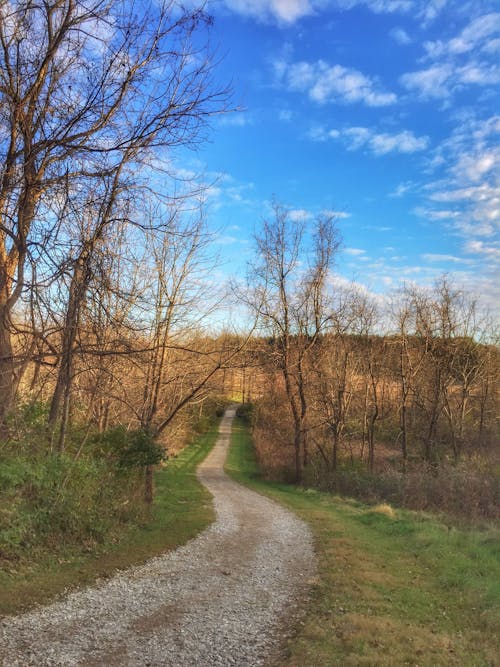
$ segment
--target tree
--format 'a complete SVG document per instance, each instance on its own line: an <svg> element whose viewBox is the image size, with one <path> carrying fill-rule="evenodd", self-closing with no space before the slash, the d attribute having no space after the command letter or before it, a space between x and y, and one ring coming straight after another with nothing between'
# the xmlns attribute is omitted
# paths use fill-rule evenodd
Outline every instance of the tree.
<svg viewBox="0 0 500 667"><path fill-rule="evenodd" d="M304 466L308 461L308 447L306 433L306 419L308 411L308 397L306 389L308 360L321 335L327 328L330 318L326 303L327 281L339 243L334 217L320 214L315 221L312 237L308 240L304 221L293 221L288 210L274 201L272 219L263 221L262 232L256 235L256 258L250 269L250 288L245 299L257 316L266 333L272 337L272 356L275 367L282 376L293 423L293 440L296 482L300 483Z"/></svg>
<svg viewBox="0 0 500 667"><path fill-rule="evenodd" d="M23 291L31 285L26 271L33 246L43 246L51 228L57 230L58 221L54 219L53 205L69 188L72 193L81 191L91 179L115 174L124 160L138 174L158 149L190 144L199 138L202 126L208 115L224 107L225 92L213 92L210 81L211 66L207 49L193 46L193 35L202 26L211 22L201 9L182 9L175 1L141 3L141 8L124 0L90 0L48 0L38 3L26 0L1 3L0 14L0 424L4 421L13 401L19 366L13 353L14 309Z"/></svg>

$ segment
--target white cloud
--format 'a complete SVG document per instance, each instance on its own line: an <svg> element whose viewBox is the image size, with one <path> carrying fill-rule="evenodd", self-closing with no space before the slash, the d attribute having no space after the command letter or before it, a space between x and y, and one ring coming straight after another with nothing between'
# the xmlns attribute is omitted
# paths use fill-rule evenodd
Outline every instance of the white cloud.
<svg viewBox="0 0 500 667"><path fill-rule="evenodd" d="M434 21L444 8L447 3L447 0L423 0L421 9L418 15L423 21L424 27L433 21Z"/></svg>
<svg viewBox="0 0 500 667"><path fill-rule="evenodd" d="M321 211L321 214L328 217L332 217L338 219L346 219L350 217L351 217L351 213L350 213L343 211L338 211L330 209L325 209Z"/></svg>
<svg viewBox="0 0 500 667"><path fill-rule="evenodd" d="M400 81L408 90L416 91L423 99L446 98L466 86L494 86L500 82L500 70L497 59L491 58L500 46L498 36L494 38L500 29L500 13L495 12L476 17L456 36L447 40L428 41L424 43L425 59L433 61L428 67L402 75Z"/></svg>
<svg viewBox="0 0 500 667"><path fill-rule="evenodd" d="M224 0L224 4L233 12L256 19L263 22L276 21L283 24L292 24L304 17L313 14L318 3L313 0Z"/></svg>
<svg viewBox="0 0 500 667"><path fill-rule="evenodd" d="M389 197L394 198L401 198L407 193L414 189L415 185L412 181L407 181L399 184L389 195Z"/></svg>
<svg viewBox="0 0 500 667"><path fill-rule="evenodd" d="M426 69L403 74L400 80L402 84L409 90L416 90L423 98L435 98L446 97L449 93L449 89L448 84L453 74L453 69L451 65L445 64L434 65Z"/></svg>
<svg viewBox="0 0 500 667"><path fill-rule="evenodd" d="M462 175L467 179L475 183L483 179L487 173L500 165L500 148L495 147L484 151L480 151L475 154L462 154L458 156L457 162L453 169L454 173Z"/></svg>
<svg viewBox="0 0 500 667"><path fill-rule="evenodd" d="M337 64L331 65L322 60L311 63L303 61L295 63L290 63L280 60L274 63L275 71L278 77L288 89L293 91L307 93L310 99L319 104L334 103L344 103L348 104L361 103L371 107L379 107L394 104L397 100L396 94L382 90L377 81L352 68L348 68Z"/></svg>
<svg viewBox="0 0 500 667"><path fill-rule="evenodd" d="M305 17L316 14L326 7L331 6L336 9L349 10L362 5L376 14L401 12L406 13L414 7L414 0L222 0L222 4L228 9L243 16L250 17L262 22L277 22L283 25L290 25ZM211 4L216 4L214 0Z"/></svg>
<svg viewBox="0 0 500 667"><path fill-rule="evenodd" d="M446 98L450 96L457 90L468 85L478 85L482 86L495 85L500 82L500 69L497 65L481 61L473 61L459 67L448 62L434 65L426 69L408 73L401 76L400 81L408 90L415 90L423 99L438 98Z"/></svg>
<svg viewBox="0 0 500 667"><path fill-rule="evenodd" d="M424 261L431 262L445 262L458 263L462 263L465 261L461 258L453 255L448 254L426 253L421 255L421 257Z"/></svg>
<svg viewBox="0 0 500 667"><path fill-rule="evenodd" d="M308 220L312 218L312 214L308 211L304 209L293 209L288 211L288 214L291 221L298 222L302 222Z"/></svg>
<svg viewBox="0 0 500 667"><path fill-rule="evenodd" d="M360 256L365 254L366 252L365 250L357 248L349 248L349 247L344 249L345 254L347 254L353 256Z"/></svg>
<svg viewBox="0 0 500 667"><path fill-rule="evenodd" d="M485 42L485 38L489 37L500 31L500 13L491 13L479 17L475 19L466 27L461 32L458 36L447 41L441 41L425 42L424 47L430 57L435 58L445 55L455 55L469 52L477 48L491 48L491 39Z"/></svg>
<svg viewBox="0 0 500 667"><path fill-rule="evenodd" d="M370 128L362 127L351 127L340 130L335 129L329 130L322 128L314 128L309 134L310 138L317 141L324 141L328 139L341 139L349 151L357 150L361 148L366 148L374 154L378 156L387 154L393 152L408 154L423 150L427 148L429 144L429 139L427 136L417 137L411 132L406 130L392 134L386 133L379 133Z"/></svg>
<svg viewBox="0 0 500 667"><path fill-rule="evenodd" d="M406 45L411 43L412 39L404 29L400 27L394 27L389 33L390 37L400 45Z"/></svg>
<svg viewBox="0 0 500 667"><path fill-rule="evenodd" d="M336 0L335 5L342 9L351 9L357 6L364 6L374 13L381 13L408 12L414 5L413 0Z"/></svg>
<svg viewBox="0 0 500 667"><path fill-rule="evenodd" d="M236 113L225 114L220 117L219 122L221 126L243 127L254 124L254 119L249 113L241 112L234 112Z"/></svg>
<svg viewBox="0 0 500 667"><path fill-rule="evenodd" d="M417 215L421 217L426 219L437 220L449 220L456 219L462 216L459 211L449 210L435 210L423 207L416 207L413 212Z"/></svg>
<svg viewBox="0 0 500 667"><path fill-rule="evenodd" d="M500 244L491 244L487 245L484 241L480 240L472 240L465 244L465 249L467 253L474 254L478 254L484 256L489 259L500 260Z"/></svg>

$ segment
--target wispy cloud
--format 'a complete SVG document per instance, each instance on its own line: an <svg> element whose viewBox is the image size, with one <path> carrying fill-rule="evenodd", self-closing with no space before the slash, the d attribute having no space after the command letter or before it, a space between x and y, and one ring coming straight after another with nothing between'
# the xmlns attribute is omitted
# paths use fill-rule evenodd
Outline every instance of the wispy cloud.
<svg viewBox="0 0 500 667"><path fill-rule="evenodd" d="M478 17L462 30L459 35L446 41L441 40L424 42L424 47L427 53L428 57L437 58L447 55L454 55L467 53L478 48L482 50L491 50L491 46L492 36L500 31L500 13L495 12Z"/></svg>
<svg viewBox="0 0 500 667"><path fill-rule="evenodd" d="M389 193L389 197L394 198L400 198L409 192L410 192L415 188L415 184L411 181L407 181L399 184L393 191Z"/></svg>
<svg viewBox="0 0 500 667"><path fill-rule="evenodd" d="M458 263L462 263L464 262L463 258L448 254L426 253L421 255L422 259L427 262L441 262Z"/></svg>
<svg viewBox="0 0 500 667"><path fill-rule="evenodd" d="M220 116L218 123L222 126L243 127L254 124L254 119L252 115L246 112L236 112Z"/></svg>
<svg viewBox="0 0 500 667"><path fill-rule="evenodd" d="M490 259L496 260L500 260L500 243L494 243L488 244L481 240L473 240L468 242L465 246L466 252L473 254L477 254L485 256Z"/></svg>
<svg viewBox="0 0 500 667"><path fill-rule="evenodd" d="M405 13L411 10L415 4L414 0L335 0L333 4L342 9L351 9L357 6L365 6L371 11L378 14L401 12Z"/></svg>
<svg viewBox="0 0 500 667"><path fill-rule="evenodd" d="M403 74L400 79L402 85L410 91L416 92L422 99L447 98L467 86L494 86L500 82L500 68L494 55L499 47L500 13L493 12L475 18L457 35L446 40L428 41L424 43L425 54L424 59L432 63L427 67Z"/></svg>
<svg viewBox="0 0 500 667"><path fill-rule="evenodd" d="M304 209L292 209L287 212L291 221L298 222L302 222L308 220L312 218L312 213Z"/></svg>
<svg viewBox="0 0 500 667"><path fill-rule="evenodd" d="M331 209L325 209L321 211L321 214L325 215L325 216L334 218L339 219L346 219L350 217L351 217L351 213L344 211L339 211Z"/></svg>
<svg viewBox="0 0 500 667"><path fill-rule="evenodd" d="M326 9L349 10L362 7L376 14L407 14L411 12L426 25L432 22L440 13L446 4L448 0L207 0L209 9L216 10L222 8L245 17L251 18L262 23L273 23L284 27L295 24L299 21L312 15L317 15ZM200 3L196 0L184 0L194 6Z"/></svg>
<svg viewBox="0 0 500 667"><path fill-rule="evenodd" d="M405 45L409 44L413 41L407 32L403 28L399 27L394 27L389 33L390 37L400 45Z"/></svg>
<svg viewBox="0 0 500 667"><path fill-rule="evenodd" d="M283 24L292 24L301 19L314 13L319 3L314 0L224 0L224 5L233 12L250 17L262 22L277 22Z"/></svg>
<svg viewBox="0 0 500 667"><path fill-rule="evenodd" d="M446 5L448 0L423 0L417 15L422 20L424 28L426 26L437 18Z"/></svg>
<svg viewBox="0 0 500 667"><path fill-rule="evenodd" d="M374 13L380 14L400 12L407 13L415 6L415 0L221 0L217 3L211 0L208 5L221 5L233 12L266 23L273 22L284 26L293 24L305 17L320 13L324 9L329 7L344 10L349 10L362 5Z"/></svg>
<svg viewBox="0 0 500 667"><path fill-rule="evenodd" d="M338 64L331 65L323 60L312 62L301 61L291 64L282 59L274 62L275 71L279 81L292 91L306 93L311 100L319 104L334 103L341 103L348 104L361 103L371 107L381 107L394 104L397 100L396 94L383 90L378 81L353 68L349 68Z"/></svg>
<svg viewBox="0 0 500 667"><path fill-rule="evenodd" d="M421 190L427 201L413 212L428 219L439 221L450 231L464 239L464 248L466 252L482 256L482 270L493 270L489 265L498 260L496 239L500 229L500 149L498 140L500 136L500 116L496 115L478 120L472 112L458 114L456 120L457 125L451 135L434 149L430 167L441 177L426 184Z"/></svg>
<svg viewBox="0 0 500 667"><path fill-rule="evenodd" d="M358 257L363 255L367 252L364 250L359 248L347 247L349 248L345 248L343 252L348 255Z"/></svg>
<svg viewBox="0 0 500 667"><path fill-rule="evenodd" d="M429 144L429 139L427 136L419 137L415 136L411 131L405 130L391 134L384 132L378 132L370 128L362 127L352 127L344 128L340 130L334 129L327 130L320 127L315 127L309 133L309 137L316 141L326 141L329 139L340 140L346 145L347 149L352 151L365 148L375 155L380 156L393 152L405 154L409 154L426 149Z"/></svg>

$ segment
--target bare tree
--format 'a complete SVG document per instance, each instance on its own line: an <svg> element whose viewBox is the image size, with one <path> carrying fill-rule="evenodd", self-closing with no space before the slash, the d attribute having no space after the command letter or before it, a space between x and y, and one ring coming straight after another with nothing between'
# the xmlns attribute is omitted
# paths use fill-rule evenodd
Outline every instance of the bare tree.
<svg viewBox="0 0 500 667"><path fill-rule="evenodd" d="M32 244L44 236L43 226L52 225L51 202L62 187L82 188L81 180L113 173L125 154L137 165L149 162L153 151L158 148L189 144L200 136L200 129L208 114L222 108L224 95L211 90L210 78L211 66L207 51L193 46L193 34L210 20L201 9L180 9L175 1L142 3L140 12L125 0L93 0L90 4L79 0L49 0L40 4L28 0L1 3L0 16L0 423L5 419L14 398L16 371L11 335L14 327L13 310L27 284L26 267Z"/></svg>
<svg viewBox="0 0 500 667"><path fill-rule="evenodd" d="M265 331L272 336L272 353L275 366L282 377L294 427L294 437L295 482L301 482L303 467L308 462L308 448L306 434L306 419L308 411L308 398L306 389L307 373L307 363L311 352L330 321L330 315L326 306L326 290L328 278L339 242L334 220L331 216L320 216L315 220L312 239L307 239L305 221L293 221L285 208L276 202L273 205L274 218L264 221L261 233L256 236L256 261L251 267L251 287L246 300L258 317Z"/></svg>

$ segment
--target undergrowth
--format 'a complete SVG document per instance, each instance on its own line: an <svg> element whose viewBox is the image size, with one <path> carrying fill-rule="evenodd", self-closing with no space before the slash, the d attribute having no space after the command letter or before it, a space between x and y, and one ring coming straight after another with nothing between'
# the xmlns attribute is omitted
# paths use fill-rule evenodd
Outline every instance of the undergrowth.
<svg viewBox="0 0 500 667"><path fill-rule="evenodd" d="M191 444L166 462L155 474L155 500L152 508L146 508L143 501L143 470L141 466L128 465L129 458L142 463L145 442L148 458L150 442L136 433L127 438L119 428L100 436L88 437L85 450L77 459L71 440L66 455L45 454L39 444L28 447L26 442L11 442L0 450L0 614L19 611L36 602L43 602L64 589L93 581L98 576L106 576L118 568L126 567L183 544L214 519L209 494L196 479L195 468L216 442L218 421L212 419L209 430L193 438Z"/></svg>

